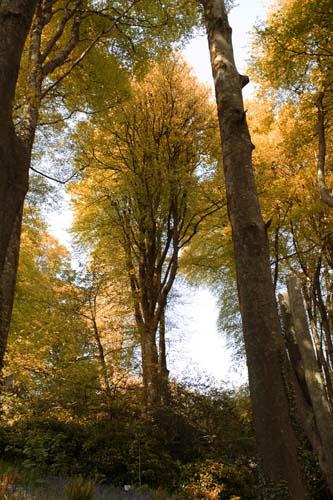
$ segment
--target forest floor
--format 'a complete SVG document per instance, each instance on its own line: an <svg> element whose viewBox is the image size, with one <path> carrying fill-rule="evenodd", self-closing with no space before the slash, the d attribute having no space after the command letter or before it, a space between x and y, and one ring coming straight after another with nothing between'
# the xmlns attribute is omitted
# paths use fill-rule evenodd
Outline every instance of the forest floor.
<svg viewBox="0 0 333 500"><path fill-rule="evenodd" d="M68 482L69 481L62 478L51 478L46 481L37 485L16 486L15 488L10 488L8 492L4 497L9 500L68 500L68 496L65 492L65 487ZM169 500L176 497L171 497L164 491L160 490L154 491L144 486L140 488L135 488L125 491L125 488L117 487L110 485L103 484L96 486L95 495L95 500Z"/></svg>

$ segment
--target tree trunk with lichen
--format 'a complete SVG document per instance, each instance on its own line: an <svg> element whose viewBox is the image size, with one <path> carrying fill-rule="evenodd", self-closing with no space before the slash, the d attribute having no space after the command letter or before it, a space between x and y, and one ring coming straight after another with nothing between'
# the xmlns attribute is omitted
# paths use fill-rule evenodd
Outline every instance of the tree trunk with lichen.
<svg viewBox="0 0 333 500"><path fill-rule="evenodd" d="M243 104L242 89L248 82L248 78L239 74L235 66L230 28L223 0L203 0L204 14L208 37L216 95L223 153L223 158L229 217L231 222L236 263L238 289L249 375L249 380L258 451L262 464L265 487L265 498L275 495L280 498L304 499L306 495L297 456L297 442L290 420L288 399L286 394L283 368L285 355L271 273L267 237L259 205L252 166L252 145Z"/></svg>

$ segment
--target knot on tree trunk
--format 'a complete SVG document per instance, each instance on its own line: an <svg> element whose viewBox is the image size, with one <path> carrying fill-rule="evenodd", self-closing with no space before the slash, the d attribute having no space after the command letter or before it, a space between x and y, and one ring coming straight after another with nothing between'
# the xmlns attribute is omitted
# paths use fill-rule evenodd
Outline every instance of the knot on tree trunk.
<svg viewBox="0 0 333 500"><path fill-rule="evenodd" d="M241 88L244 88L248 83L249 85L250 80L248 76L247 75L243 75L239 74L240 81L241 85Z"/></svg>

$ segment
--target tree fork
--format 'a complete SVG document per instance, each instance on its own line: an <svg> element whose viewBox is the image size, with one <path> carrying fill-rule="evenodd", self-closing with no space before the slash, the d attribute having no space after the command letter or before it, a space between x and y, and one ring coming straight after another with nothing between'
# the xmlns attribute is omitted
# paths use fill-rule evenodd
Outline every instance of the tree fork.
<svg viewBox="0 0 333 500"><path fill-rule="evenodd" d="M266 493L265 498L279 494L281 498L307 498L297 457L297 442L290 420L288 399L285 392L282 368L282 362L285 355L270 267L267 237L259 205L252 166L252 145L243 104L242 89L247 79L239 75L235 65L230 27L228 21L224 0L202 0L209 45L220 127L229 217L231 222L237 273L238 291L245 343L258 452L262 460Z"/></svg>

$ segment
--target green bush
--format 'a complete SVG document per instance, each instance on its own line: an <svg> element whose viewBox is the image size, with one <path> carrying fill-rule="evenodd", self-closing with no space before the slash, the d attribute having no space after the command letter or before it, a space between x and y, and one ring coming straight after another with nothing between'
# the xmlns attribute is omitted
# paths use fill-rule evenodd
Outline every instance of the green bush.
<svg viewBox="0 0 333 500"><path fill-rule="evenodd" d="M242 492L242 498L251 498L251 488L255 479L248 465L255 454L252 427L247 394L198 388L177 384L171 387L172 396L169 406L157 409L147 420L143 417L139 406L120 407L113 410L112 418L94 418L85 421L69 422L38 416L25 418L0 432L0 451L7 462L18 464L23 477L32 477L28 484L35 484L38 477L46 478L55 476L59 478L80 476L119 486L126 484L145 484L154 489L162 488L170 493L180 494L182 485L195 483L201 464L205 467L208 463L223 464L222 471L214 466L210 471L212 484L218 484L223 475L223 486L233 494Z"/></svg>

